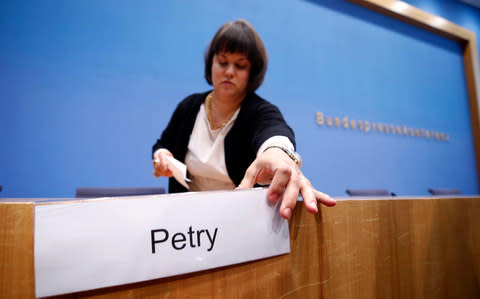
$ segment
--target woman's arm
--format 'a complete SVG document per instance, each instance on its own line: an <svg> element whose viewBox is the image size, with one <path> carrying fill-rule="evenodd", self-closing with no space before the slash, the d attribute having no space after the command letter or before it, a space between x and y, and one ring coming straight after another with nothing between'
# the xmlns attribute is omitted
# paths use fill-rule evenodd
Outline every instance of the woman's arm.
<svg viewBox="0 0 480 299"><path fill-rule="evenodd" d="M247 169L243 178L238 188L250 188L257 184L261 184L270 183L267 195L268 199L273 203L277 202L281 197L280 214L286 219L290 218L299 194L302 195L306 210L313 213L318 212L317 204L319 202L328 206L333 206L337 203L330 196L315 189L307 178L302 173L299 166L295 162L285 151L278 147L261 146L264 142L273 136L286 136L295 148L295 139L293 130L287 124L277 107L263 100L256 109L255 122L255 132L252 146L256 149L267 148L263 152L259 151L256 158Z"/></svg>

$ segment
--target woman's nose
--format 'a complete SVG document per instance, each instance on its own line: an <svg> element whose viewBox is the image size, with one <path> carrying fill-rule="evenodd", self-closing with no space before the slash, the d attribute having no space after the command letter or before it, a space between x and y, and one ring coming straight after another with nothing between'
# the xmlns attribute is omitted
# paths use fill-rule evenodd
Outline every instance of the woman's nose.
<svg viewBox="0 0 480 299"><path fill-rule="evenodd" d="M234 71L234 66L233 64L229 64L226 69L225 72L227 75L232 76L234 75L235 69Z"/></svg>

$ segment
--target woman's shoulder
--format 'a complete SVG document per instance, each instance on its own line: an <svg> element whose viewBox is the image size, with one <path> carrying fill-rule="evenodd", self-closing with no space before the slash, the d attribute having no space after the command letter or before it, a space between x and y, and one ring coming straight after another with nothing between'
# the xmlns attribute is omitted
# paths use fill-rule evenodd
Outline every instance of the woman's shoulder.
<svg viewBox="0 0 480 299"><path fill-rule="evenodd" d="M246 110L263 111L272 111L279 112L279 111L278 107L267 100L259 96L258 94L254 93L249 93L246 98L245 105Z"/></svg>
<svg viewBox="0 0 480 299"><path fill-rule="evenodd" d="M195 93L191 94L184 98L178 105L180 107L191 107L196 104L199 105L201 105L206 97L210 91L205 91L207 92Z"/></svg>
<svg viewBox="0 0 480 299"><path fill-rule="evenodd" d="M184 120L185 117L190 118L196 115L200 109L201 104L203 103L204 99L209 92L205 92L203 93L197 93L191 94L180 101L177 105L173 113L172 119L180 120Z"/></svg>
<svg viewBox="0 0 480 299"><path fill-rule="evenodd" d="M195 114L199 111L200 107L204 100L208 92L203 92L201 93L197 93L191 94L186 97L179 102L176 107L174 114L179 114L184 116L186 114Z"/></svg>

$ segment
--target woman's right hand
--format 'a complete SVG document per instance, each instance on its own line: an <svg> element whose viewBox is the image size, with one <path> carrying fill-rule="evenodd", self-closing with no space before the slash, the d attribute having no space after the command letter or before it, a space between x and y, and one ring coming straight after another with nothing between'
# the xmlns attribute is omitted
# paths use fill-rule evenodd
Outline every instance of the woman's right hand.
<svg viewBox="0 0 480 299"><path fill-rule="evenodd" d="M170 171L168 167L167 158L168 156L173 157L172 153L169 150L165 149L160 149L155 152L153 159L153 165L154 169L153 172L153 176L157 178L161 176L172 177L173 175L171 171Z"/></svg>

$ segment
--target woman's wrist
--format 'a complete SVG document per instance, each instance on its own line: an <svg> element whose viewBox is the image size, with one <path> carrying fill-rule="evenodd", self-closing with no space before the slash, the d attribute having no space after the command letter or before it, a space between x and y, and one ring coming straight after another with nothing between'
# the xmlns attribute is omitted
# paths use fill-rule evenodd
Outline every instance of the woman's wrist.
<svg viewBox="0 0 480 299"><path fill-rule="evenodd" d="M286 154L296 163L298 167L301 167L302 163L302 159L300 155L296 152L292 150L288 147L281 144L274 144L267 146L265 150L263 151L267 151L267 150L272 148L276 148L280 149Z"/></svg>

